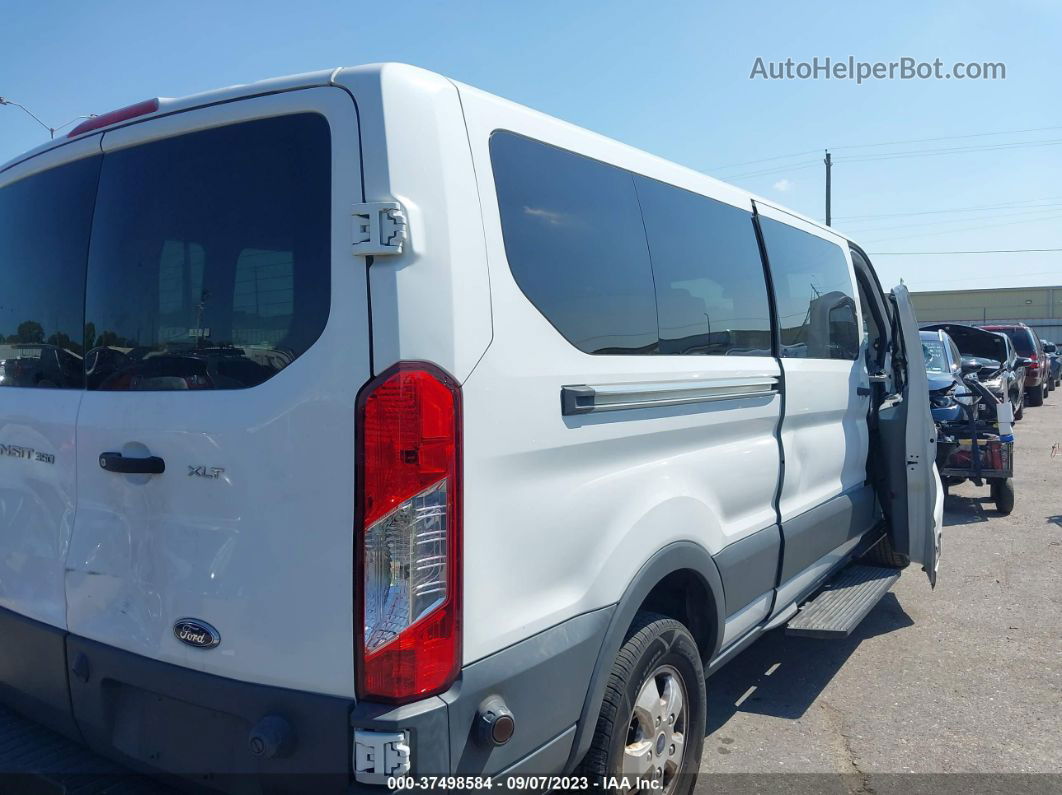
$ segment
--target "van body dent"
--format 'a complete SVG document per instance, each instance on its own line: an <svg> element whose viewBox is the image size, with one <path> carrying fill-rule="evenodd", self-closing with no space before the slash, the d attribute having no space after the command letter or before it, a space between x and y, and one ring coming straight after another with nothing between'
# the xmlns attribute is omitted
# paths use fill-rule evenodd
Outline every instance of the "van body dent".
<svg viewBox="0 0 1062 795"><path fill-rule="evenodd" d="M924 367L907 290L883 291L864 252L836 232L717 180L429 72L390 64L309 73L180 99L151 101L97 118L0 169L0 261L7 297L0 309L0 581L0 697L36 719L136 768L166 771L224 788L250 775L282 788L375 787L398 775L626 774L656 779L673 792L693 782L703 737L705 677L768 629L785 624L832 576L869 551L895 563L916 562L935 580L942 517Z"/></svg>

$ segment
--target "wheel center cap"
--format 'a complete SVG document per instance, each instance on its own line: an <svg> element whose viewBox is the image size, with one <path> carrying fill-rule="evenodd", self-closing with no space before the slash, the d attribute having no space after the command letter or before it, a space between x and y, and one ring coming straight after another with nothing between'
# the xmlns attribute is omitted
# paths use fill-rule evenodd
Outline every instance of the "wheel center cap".
<svg viewBox="0 0 1062 795"><path fill-rule="evenodd" d="M666 738L664 732L660 733L656 742L656 754L659 755L663 754L666 744Z"/></svg>

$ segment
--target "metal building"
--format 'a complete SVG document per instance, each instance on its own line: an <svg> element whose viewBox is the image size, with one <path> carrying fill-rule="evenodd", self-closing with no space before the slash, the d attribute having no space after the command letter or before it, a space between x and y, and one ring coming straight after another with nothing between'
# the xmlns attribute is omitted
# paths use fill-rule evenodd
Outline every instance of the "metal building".
<svg viewBox="0 0 1062 795"><path fill-rule="evenodd" d="M1032 327L1041 338L1062 343L1062 286L912 292L911 296L920 323L955 322L971 324L1022 322Z"/></svg>

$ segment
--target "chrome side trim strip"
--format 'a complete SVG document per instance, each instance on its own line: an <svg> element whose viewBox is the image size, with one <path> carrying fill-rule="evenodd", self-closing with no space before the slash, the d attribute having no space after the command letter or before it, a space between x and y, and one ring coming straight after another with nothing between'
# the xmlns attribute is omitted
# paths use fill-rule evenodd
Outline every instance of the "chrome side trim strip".
<svg viewBox="0 0 1062 795"><path fill-rule="evenodd" d="M629 410L773 396L779 392L779 378L775 376L756 376L745 378L712 380L699 383L693 382L679 382L562 386L561 391L562 414L566 416L616 410Z"/></svg>

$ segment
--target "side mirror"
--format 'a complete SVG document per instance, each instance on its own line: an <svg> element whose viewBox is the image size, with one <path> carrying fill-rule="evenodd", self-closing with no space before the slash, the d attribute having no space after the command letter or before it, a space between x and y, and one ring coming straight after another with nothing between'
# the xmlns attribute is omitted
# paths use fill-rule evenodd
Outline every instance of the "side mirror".
<svg viewBox="0 0 1062 795"><path fill-rule="evenodd" d="M1032 359L1025 357L1018 357L1016 360L1016 366L1026 368L1031 367L1035 364Z"/></svg>
<svg viewBox="0 0 1062 795"><path fill-rule="evenodd" d="M961 371L963 375L967 375L979 372L985 364L977 359L963 357L961 360Z"/></svg>

